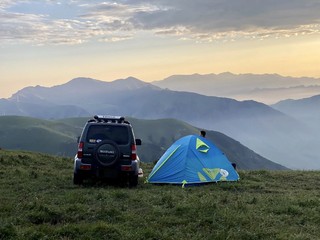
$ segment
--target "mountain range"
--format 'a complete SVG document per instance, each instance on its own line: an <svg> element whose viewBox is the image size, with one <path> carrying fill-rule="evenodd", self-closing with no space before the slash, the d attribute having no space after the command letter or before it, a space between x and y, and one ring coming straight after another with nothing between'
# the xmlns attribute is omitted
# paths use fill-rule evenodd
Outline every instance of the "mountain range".
<svg viewBox="0 0 320 240"><path fill-rule="evenodd" d="M293 169L320 169L320 159L318 135L315 134L315 125L280 108L280 103L271 106L251 100L241 101L224 97L208 96L190 92L175 91L161 88L152 84L131 77L129 78L107 82L86 78L77 78L59 86L49 87L28 87L21 90L8 99L0 99L0 115L15 115L30 116L44 119L90 116L100 113L129 116L142 119L159 119L168 118L179 119L197 127L224 133L263 156L272 161ZM313 79L303 79L307 81L313 81ZM311 107L314 102L311 98ZM293 103L292 109L297 106Z"/></svg>
<svg viewBox="0 0 320 240"><path fill-rule="evenodd" d="M194 92L204 95L226 97L241 100L253 100L267 104L273 104L279 101L287 99L297 99L309 97L320 93L320 78L299 77L286 77L276 74L233 74L229 72L219 74L208 74L202 75L198 74L188 75L175 75L159 81L152 82L152 84L163 88L167 88L171 90Z"/></svg>

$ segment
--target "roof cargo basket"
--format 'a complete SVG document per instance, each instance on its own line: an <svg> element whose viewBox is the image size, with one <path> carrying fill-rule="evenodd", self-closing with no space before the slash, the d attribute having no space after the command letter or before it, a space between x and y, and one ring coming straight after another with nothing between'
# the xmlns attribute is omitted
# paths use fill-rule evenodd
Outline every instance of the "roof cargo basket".
<svg viewBox="0 0 320 240"><path fill-rule="evenodd" d="M95 114L94 119L97 122L114 123L128 123L129 125L129 122L124 120L126 119L122 116L103 115L96 115Z"/></svg>

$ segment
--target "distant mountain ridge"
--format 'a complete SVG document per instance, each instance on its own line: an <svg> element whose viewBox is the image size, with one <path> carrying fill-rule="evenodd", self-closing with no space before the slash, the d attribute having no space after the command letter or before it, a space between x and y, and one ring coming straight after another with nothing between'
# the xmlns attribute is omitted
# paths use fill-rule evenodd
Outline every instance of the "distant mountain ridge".
<svg viewBox="0 0 320 240"><path fill-rule="evenodd" d="M64 84L51 87L43 87L39 86L33 87L26 87L14 94L7 100L12 101L20 102L22 101L34 103L38 103L39 100L45 100L53 104L65 104L67 103L77 105L81 105L80 99L85 99L85 101L81 101L85 104L90 101L93 96L101 97L106 94L112 98L115 92L120 92L140 89L146 87L159 88L144 82L132 77L126 79L119 79L112 82L107 82L90 78L76 78ZM89 100L85 98L90 97Z"/></svg>
<svg viewBox="0 0 320 240"><path fill-rule="evenodd" d="M21 90L8 99L0 99L0 115L18 115L49 119L88 116L99 114L123 115L143 119L153 119L172 118L181 120L200 128L221 132L235 139L264 157L290 168L307 169L320 169L319 161L320 157L318 142L313 129L293 117L262 103L254 101L238 101L233 99L211 96L205 96L197 93L176 91L161 88L134 78L121 79L111 82L105 82L88 78L76 78L65 84L49 88L39 87L29 87Z"/></svg>
<svg viewBox="0 0 320 240"><path fill-rule="evenodd" d="M25 87L7 99L0 99L0 115L9 115L30 116L49 119L52 118L58 118L77 117L90 116L100 110L100 104L112 101L120 94L124 95L129 91L134 91L141 88L152 89L161 89L132 77L125 79L119 79L112 82L106 82L89 78L76 78L64 84L51 87L44 87L40 86L30 87ZM114 107L110 106L112 111Z"/></svg>
<svg viewBox="0 0 320 240"><path fill-rule="evenodd" d="M241 100L253 100L266 103L267 104L272 104L287 98L294 98L296 99L313 96L320 92L320 79L316 78L302 77L298 78L292 77L284 77L277 74L234 74L227 72L219 74L208 74L202 75L198 74L188 75L174 75L162 80L151 82L153 84L162 88L167 88L173 90L193 92L209 96L215 96L226 97Z"/></svg>

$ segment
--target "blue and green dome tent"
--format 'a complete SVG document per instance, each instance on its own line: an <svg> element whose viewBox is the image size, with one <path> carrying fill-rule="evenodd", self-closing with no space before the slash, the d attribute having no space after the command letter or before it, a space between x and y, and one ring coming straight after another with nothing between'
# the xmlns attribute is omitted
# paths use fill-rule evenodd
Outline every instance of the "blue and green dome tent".
<svg viewBox="0 0 320 240"><path fill-rule="evenodd" d="M154 167L147 179L147 182L152 183L157 183L180 184L184 186L187 184L194 184L223 181L235 181L239 180L239 175L225 155L211 142L205 138L195 135L188 135L178 140L172 144L162 156Z"/></svg>

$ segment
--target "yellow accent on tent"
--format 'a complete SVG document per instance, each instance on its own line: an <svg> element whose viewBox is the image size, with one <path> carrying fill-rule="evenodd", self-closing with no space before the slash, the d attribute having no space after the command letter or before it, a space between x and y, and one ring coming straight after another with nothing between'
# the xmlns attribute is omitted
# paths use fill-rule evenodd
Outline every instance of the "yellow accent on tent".
<svg viewBox="0 0 320 240"><path fill-rule="evenodd" d="M227 181L227 178L225 176L221 176L220 181Z"/></svg>
<svg viewBox="0 0 320 240"><path fill-rule="evenodd" d="M182 188L185 188L185 184L187 184L187 182L188 181L184 180L182 182Z"/></svg>
<svg viewBox="0 0 320 240"><path fill-rule="evenodd" d="M206 168L203 168L203 170L208 176L208 178L209 176L211 180L214 180L218 174L219 174L220 170L219 168L210 169Z"/></svg>
<svg viewBox="0 0 320 240"><path fill-rule="evenodd" d="M199 172L198 171L198 176L200 181L203 182L207 182L207 180L204 175Z"/></svg>
<svg viewBox="0 0 320 240"><path fill-rule="evenodd" d="M201 152L206 153L209 151L210 147L200 139L198 138L197 137L196 144L196 149ZM203 147L206 149L198 149L202 147Z"/></svg>

